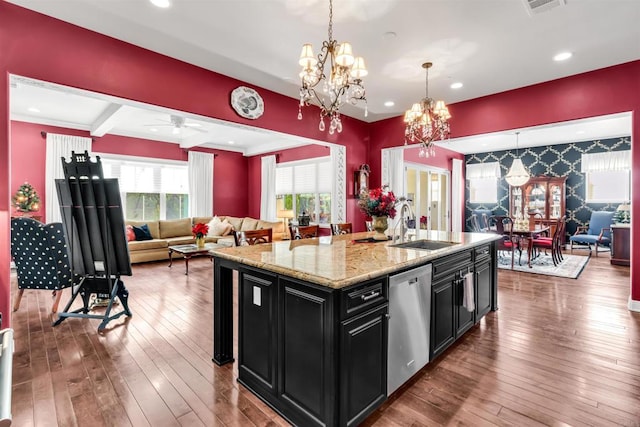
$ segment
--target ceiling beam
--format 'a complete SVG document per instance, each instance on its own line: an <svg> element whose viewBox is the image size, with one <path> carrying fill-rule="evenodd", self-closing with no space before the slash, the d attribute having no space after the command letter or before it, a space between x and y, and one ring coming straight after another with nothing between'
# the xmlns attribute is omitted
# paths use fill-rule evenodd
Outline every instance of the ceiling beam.
<svg viewBox="0 0 640 427"><path fill-rule="evenodd" d="M91 124L90 133L91 136L100 137L104 136L107 133L116 125L117 121L116 114L123 106L122 104L110 103L95 121Z"/></svg>

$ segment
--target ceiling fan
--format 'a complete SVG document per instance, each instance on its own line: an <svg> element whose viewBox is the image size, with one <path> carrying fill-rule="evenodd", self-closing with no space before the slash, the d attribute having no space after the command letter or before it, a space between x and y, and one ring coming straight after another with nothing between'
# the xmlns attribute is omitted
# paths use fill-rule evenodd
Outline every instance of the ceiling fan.
<svg viewBox="0 0 640 427"><path fill-rule="evenodd" d="M202 125L198 123L193 123L187 122L185 117L180 116L171 114L170 121L161 120L166 123L160 124L148 124L144 126L152 126L156 127L163 126L172 126L172 134L176 135L180 134L182 128L188 128L200 132L207 133L207 130L203 129L199 129Z"/></svg>

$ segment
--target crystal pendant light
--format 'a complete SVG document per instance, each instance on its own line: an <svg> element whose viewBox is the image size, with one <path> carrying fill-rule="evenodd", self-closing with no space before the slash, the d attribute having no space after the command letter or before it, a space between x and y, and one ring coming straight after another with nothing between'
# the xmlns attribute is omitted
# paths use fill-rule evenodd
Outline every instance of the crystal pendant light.
<svg viewBox="0 0 640 427"><path fill-rule="evenodd" d="M297 120L302 120L302 107L307 106L312 102L320 107L319 131L325 131L325 116L329 120L329 134L343 131L339 108L346 102L356 105L360 101L365 101L365 118L368 114L366 106L365 90L361 80L368 74L363 57L354 57L352 46L347 42L339 43L333 39L332 28L333 11L332 0L329 0L329 16L328 41L323 41L320 54L316 57L311 44L304 44L299 60L302 70L299 75L301 79L300 98ZM328 71L325 75L325 64L328 65Z"/></svg>
<svg viewBox="0 0 640 427"><path fill-rule="evenodd" d="M520 132L516 132L516 157L513 162L510 169L505 177L508 184L515 187L521 186L528 182L530 178L530 174L528 172L525 168L519 156L518 149L518 138Z"/></svg>

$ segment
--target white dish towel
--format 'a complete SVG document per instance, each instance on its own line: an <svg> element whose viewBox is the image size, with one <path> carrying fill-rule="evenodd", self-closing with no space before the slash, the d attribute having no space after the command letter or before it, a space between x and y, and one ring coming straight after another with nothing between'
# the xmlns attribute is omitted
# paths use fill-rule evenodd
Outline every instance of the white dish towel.
<svg viewBox="0 0 640 427"><path fill-rule="evenodd" d="M463 307L467 309L467 311L471 312L475 310L474 295L474 273L469 271L464 277L464 288L463 303Z"/></svg>

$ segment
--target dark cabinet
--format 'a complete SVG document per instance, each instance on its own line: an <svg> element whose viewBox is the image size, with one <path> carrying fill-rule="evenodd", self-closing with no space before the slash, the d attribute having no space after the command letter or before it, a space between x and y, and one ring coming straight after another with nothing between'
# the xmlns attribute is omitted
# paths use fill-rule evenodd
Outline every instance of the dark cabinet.
<svg viewBox="0 0 640 427"><path fill-rule="evenodd" d="M456 293L455 298L456 329L456 338L461 336L475 324L475 310L469 311L464 305L465 281L465 276L460 273L454 282L454 288Z"/></svg>
<svg viewBox="0 0 640 427"><path fill-rule="evenodd" d="M240 302L238 310L239 324L238 366L240 378L252 388L273 394L276 390L277 354L276 287L277 277L261 273L240 271L239 276L239 296Z"/></svg>
<svg viewBox="0 0 640 427"><path fill-rule="evenodd" d="M333 397L336 393L334 375L335 370L334 343L332 339L334 335L332 294L325 289L298 282L281 279L282 307L279 338L281 353L279 359L279 399L292 409L292 414L305 414L299 419L292 417L291 421L299 425L320 425L331 424L331 416L334 412L335 399Z"/></svg>
<svg viewBox="0 0 640 427"><path fill-rule="evenodd" d="M610 263L616 265L630 266L630 226L626 224L624 225L611 225L611 232L612 239L611 246L611 258Z"/></svg>
<svg viewBox="0 0 640 427"><path fill-rule="evenodd" d="M238 338L239 382L259 395L295 424L309 426L358 425L386 399L387 374L388 289L386 276L337 291L332 289L247 268L239 269L239 331Z"/></svg>
<svg viewBox="0 0 640 427"><path fill-rule="evenodd" d="M491 310L492 302L492 279L493 281L491 265L491 259L487 259L476 263L475 268L475 278L476 308L476 319L479 320Z"/></svg>
<svg viewBox="0 0 640 427"><path fill-rule="evenodd" d="M454 306L455 298L454 285L457 273L451 273L451 274L432 284L432 292L431 301L432 305L431 316L431 320L430 359L436 357L455 341L455 319Z"/></svg>
<svg viewBox="0 0 640 427"><path fill-rule="evenodd" d="M339 425L357 425L386 399L387 379L387 335L388 325L387 316L388 306L385 304L377 308L341 323L340 388L341 409Z"/></svg>

